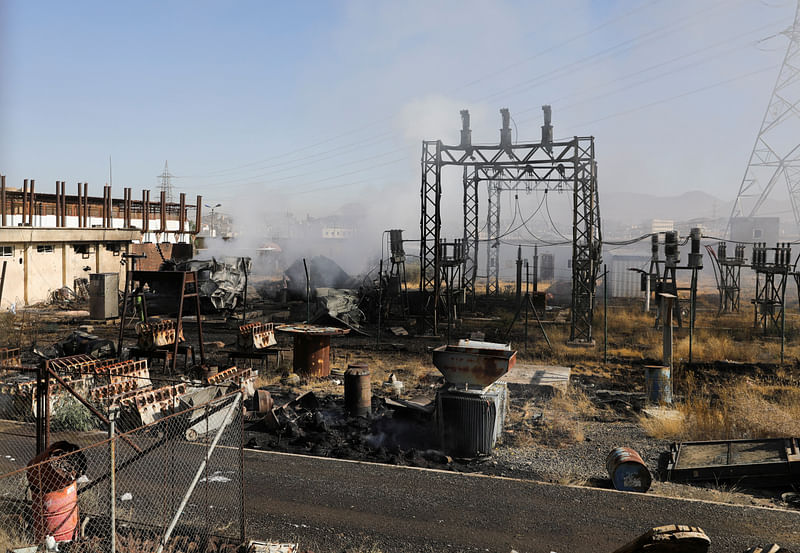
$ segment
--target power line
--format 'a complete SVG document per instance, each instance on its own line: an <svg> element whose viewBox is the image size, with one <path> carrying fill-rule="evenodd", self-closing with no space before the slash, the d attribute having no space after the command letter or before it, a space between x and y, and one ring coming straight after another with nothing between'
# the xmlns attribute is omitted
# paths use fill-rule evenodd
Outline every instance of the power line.
<svg viewBox="0 0 800 553"><path fill-rule="evenodd" d="M481 81L491 78L560 48L610 25L616 23L645 8L660 2L662 0L653 0L629 11L619 16L613 17L586 31L574 35L567 39L545 49L536 54L527 57L506 67L465 83L454 89L453 92L467 88ZM242 169L259 165L271 161L276 160L295 153L306 152L320 146L359 132L384 122L392 120L393 115L377 119L372 122L338 134L317 142L258 160L206 173L205 176L213 176L228 173ZM376 136L384 136L392 132L377 134Z"/></svg>

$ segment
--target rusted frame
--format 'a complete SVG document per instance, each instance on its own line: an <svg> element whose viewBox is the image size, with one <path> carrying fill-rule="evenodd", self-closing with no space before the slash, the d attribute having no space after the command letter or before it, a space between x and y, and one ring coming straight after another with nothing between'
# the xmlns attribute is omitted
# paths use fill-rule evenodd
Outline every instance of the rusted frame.
<svg viewBox="0 0 800 553"><path fill-rule="evenodd" d="M49 368L45 368L46 373L54 378L60 384L94 415L106 425L110 425L109 419L98 410L89 402L78 393L60 376L56 372ZM142 450L128 438L120 436L136 451L141 452ZM48 425L48 433L49 431L49 423Z"/></svg>

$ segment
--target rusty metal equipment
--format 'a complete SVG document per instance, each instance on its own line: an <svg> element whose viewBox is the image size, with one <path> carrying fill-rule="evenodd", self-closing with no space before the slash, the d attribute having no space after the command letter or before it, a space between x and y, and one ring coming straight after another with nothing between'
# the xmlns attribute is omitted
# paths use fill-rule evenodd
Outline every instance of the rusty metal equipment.
<svg viewBox="0 0 800 553"><path fill-rule="evenodd" d="M442 449L449 454L461 458L472 458L490 455L499 436L501 435L507 410L507 386L503 383L496 383L481 389L465 389L453 386L447 386L437 390L435 415Z"/></svg>
<svg viewBox="0 0 800 553"><path fill-rule="evenodd" d="M800 482L800 438L776 438L774 439L755 439L685 442L673 443L670 448L670 458L667 465L667 480L681 482L728 481L757 486L784 486L794 483Z"/></svg>
<svg viewBox="0 0 800 553"><path fill-rule="evenodd" d="M512 351L509 347L503 344L479 343L475 345L446 345L438 347L433 350L433 363L449 383L467 388L472 387L484 388L492 384L509 371L516 363L516 351Z"/></svg>
<svg viewBox="0 0 800 553"><path fill-rule="evenodd" d="M0 349L0 368L9 368L21 366L20 348L12 348L4 347Z"/></svg>
<svg viewBox="0 0 800 553"><path fill-rule="evenodd" d="M177 332L176 320L167 320L145 323L143 322L137 323L135 328L138 338L137 344L140 349L147 350L152 350L174 345L176 340ZM182 342L184 339L182 332L177 341Z"/></svg>
<svg viewBox="0 0 800 553"><path fill-rule="evenodd" d="M68 376L84 374L93 374L96 369L115 363L115 359L98 359L85 354L78 354L76 355L68 356L51 359L45 362L45 367L63 376Z"/></svg>
<svg viewBox="0 0 800 553"><path fill-rule="evenodd" d="M276 345L277 341L275 337L273 323L254 322L240 326L237 338L237 346L244 351L261 350Z"/></svg>
<svg viewBox="0 0 800 553"><path fill-rule="evenodd" d="M614 488L621 491L625 491L644 492L648 491L652 482L652 477L646 465L639 454L633 449L625 447L619 447L612 450L608 455L606 459L606 468Z"/></svg>
<svg viewBox="0 0 800 553"><path fill-rule="evenodd" d="M352 416L369 416L371 412L371 399L372 397L370 379L370 372L367 364L350 364L344 376L344 393L345 411Z"/></svg>
<svg viewBox="0 0 800 553"><path fill-rule="evenodd" d="M114 397L114 403L120 406L119 426L121 430L125 431L149 424L176 411L178 404L178 397L186 393L188 387L185 383L169 385L154 389L136 390Z"/></svg>
<svg viewBox="0 0 800 553"><path fill-rule="evenodd" d="M345 329L334 327L327 327L304 324L296 325L283 325L276 328L276 330L292 334L293 338L293 369L295 373L310 377L326 377L330 375L330 342L332 336L340 336L349 333L349 329Z"/></svg>
<svg viewBox="0 0 800 553"><path fill-rule="evenodd" d="M255 393L254 385L255 379L255 375L251 369L247 368L238 368L234 366L211 375L206 380L209 385L221 385L225 383L229 383L234 384L237 388L241 388L245 399L252 397Z"/></svg>

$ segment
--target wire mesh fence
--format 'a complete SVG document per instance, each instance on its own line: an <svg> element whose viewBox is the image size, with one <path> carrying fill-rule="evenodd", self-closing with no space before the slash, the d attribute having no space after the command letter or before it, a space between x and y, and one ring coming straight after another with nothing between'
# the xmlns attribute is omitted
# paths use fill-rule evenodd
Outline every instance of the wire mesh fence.
<svg viewBox="0 0 800 553"><path fill-rule="evenodd" d="M113 552L236 551L244 539L244 488L242 478L243 398L242 381L234 378L211 385L151 378L143 362L122 364L111 362L101 365L67 369L50 364L46 369L0 371L5 392L0 401L0 551L43 551L58 544L60 551Z"/></svg>

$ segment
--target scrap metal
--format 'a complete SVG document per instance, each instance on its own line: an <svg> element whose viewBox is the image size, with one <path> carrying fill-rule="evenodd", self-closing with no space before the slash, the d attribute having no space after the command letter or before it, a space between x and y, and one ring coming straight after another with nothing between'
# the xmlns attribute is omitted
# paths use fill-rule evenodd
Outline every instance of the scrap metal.
<svg viewBox="0 0 800 553"><path fill-rule="evenodd" d="M176 411L178 397L187 391L186 382L173 385L167 385L159 388L136 391L128 395L118 396L115 401L120 407L120 428L128 430L149 424Z"/></svg>
<svg viewBox="0 0 800 553"><path fill-rule="evenodd" d="M196 272L198 276L198 291L202 312L227 311L233 311L243 299L248 275L251 271L251 257L223 257L218 259L214 258L210 260L191 260L176 264L174 270Z"/></svg>
<svg viewBox="0 0 800 553"><path fill-rule="evenodd" d="M137 346L144 350L153 350L158 348L165 347L175 344L177 333L176 320L167 320L145 323L140 322L136 324L136 331L138 338ZM182 342L184 339L183 333L181 328L178 342Z"/></svg>
<svg viewBox="0 0 800 553"><path fill-rule="evenodd" d="M247 351L264 349L278 344L275 336L273 323L255 322L239 326L239 333L237 337L237 344L240 349Z"/></svg>
<svg viewBox="0 0 800 553"><path fill-rule="evenodd" d="M800 438L776 438L774 439L755 439L685 442L673 443L670 448L670 456L666 472L667 480L683 482L723 481L727 480L764 485L785 485L795 482L800 482Z"/></svg>
<svg viewBox="0 0 800 553"><path fill-rule="evenodd" d="M238 368L234 366L219 372L213 375L209 376L206 380L209 385L220 385L226 382L229 382L242 389L245 398L252 397L255 393L254 383L255 381L255 375L251 369L247 368Z"/></svg>
<svg viewBox="0 0 800 553"><path fill-rule="evenodd" d="M12 348L4 347L0 349L0 368L4 368L19 367L21 364L20 348Z"/></svg>

